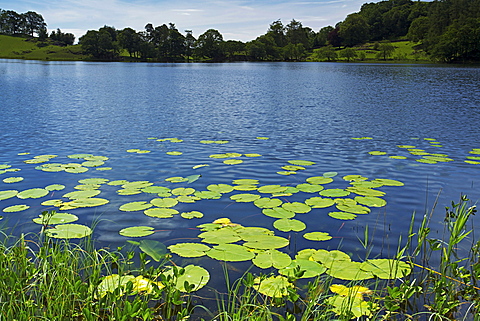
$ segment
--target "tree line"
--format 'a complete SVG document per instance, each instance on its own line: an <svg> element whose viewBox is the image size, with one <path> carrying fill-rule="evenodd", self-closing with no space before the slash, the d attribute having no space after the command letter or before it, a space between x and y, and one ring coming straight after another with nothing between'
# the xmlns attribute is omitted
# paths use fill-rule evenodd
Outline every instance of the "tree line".
<svg viewBox="0 0 480 321"><path fill-rule="evenodd" d="M61 45L73 45L76 37L71 33L64 33L59 29L53 31L48 36L47 25L42 15L38 13L31 11L24 13L18 13L12 10L4 10L0 9L0 34L12 36L25 36L34 37L36 34L41 42L44 42L50 39L54 44Z"/></svg>
<svg viewBox="0 0 480 321"><path fill-rule="evenodd" d="M78 40L85 53L95 59L108 60L119 60L123 51L127 51L132 60L173 62L180 61L226 61L245 60L268 61L295 61L304 60L308 55L327 60L334 60L338 52L349 60L354 58L357 53L353 48L368 42L375 42L379 57L387 58L395 49L389 41L403 39L418 42L417 48L422 49L435 60L447 62L466 61L480 61L480 0L437 0L429 2L405 0L385 0L380 2L363 4L359 12L350 14L334 26L327 26L315 31L294 19L285 25L281 20L274 21L269 26L266 33L251 41L245 42L224 39L221 33L215 29L209 29L195 39L192 30L179 31L173 23L156 26L149 23L140 31L129 28L118 30L111 26L105 26L96 30L90 30ZM23 34L33 36L36 32L40 38L48 39L73 45L74 35L63 33L58 29L49 36L46 32L46 24L40 15L31 11L22 14L0 10L0 33L12 35Z"/></svg>

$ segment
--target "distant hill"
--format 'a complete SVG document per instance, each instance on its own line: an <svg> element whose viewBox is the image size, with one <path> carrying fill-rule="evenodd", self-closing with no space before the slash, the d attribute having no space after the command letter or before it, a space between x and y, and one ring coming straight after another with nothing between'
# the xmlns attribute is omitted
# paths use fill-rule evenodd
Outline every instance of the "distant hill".
<svg viewBox="0 0 480 321"><path fill-rule="evenodd" d="M36 38L25 38L13 36L0 35L0 58L15 59L47 60L62 61L66 61L85 60L87 57L83 55L81 46L77 45L67 46L60 46L54 45L51 41L47 42L41 42Z"/></svg>

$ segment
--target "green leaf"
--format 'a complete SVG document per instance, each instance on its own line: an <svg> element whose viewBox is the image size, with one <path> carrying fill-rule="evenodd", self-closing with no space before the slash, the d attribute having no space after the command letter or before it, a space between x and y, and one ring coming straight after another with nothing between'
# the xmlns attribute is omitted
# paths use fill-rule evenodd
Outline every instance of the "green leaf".
<svg viewBox="0 0 480 321"><path fill-rule="evenodd" d="M366 207L359 205L353 205L345 204L343 205L336 205L337 209L338 209L341 211L357 214L366 214L370 213L370 209L367 207Z"/></svg>
<svg viewBox="0 0 480 321"><path fill-rule="evenodd" d="M54 215L47 219L41 214L36 218L35 218L31 220L37 224L47 224L51 225L60 224L70 223L78 220L78 217L75 215L67 213L55 213Z"/></svg>
<svg viewBox="0 0 480 321"><path fill-rule="evenodd" d="M311 184L316 185L327 184L333 182L333 179L329 177L319 176L315 176L317 177L311 177L306 179L307 182Z"/></svg>
<svg viewBox="0 0 480 321"><path fill-rule="evenodd" d="M276 220L273 224L274 227L279 230L284 232L288 232L293 231L298 232L304 230L306 227L305 223L302 222L298 220L292 219L283 218L283 219Z"/></svg>
<svg viewBox="0 0 480 321"><path fill-rule="evenodd" d="M371 182L378 182L382 184L382 185L389 186L404 186L404 183L396 180L388 179L375 179Z"/></svg>
<svg viewBox="0 0 480 321"><path fill-rule="evenodd" d="M385 155L388 153L381 151L369 151L371 152L367 152L371 155L377 156L381 155Z"/></svg>
<svg viewBox="0 0 480 321"><path fill-rule="evenodd" d="M178 200L171 198L155 198L150 201L151 204L158 207L163 208L168 208L173 207L178 204Z"/></svg>
<svg viewBox="0 0 480 321"><path fill-rule="evenodd" d="M197 291L205 286L210 280L210 276L208 271L202 267L193 265L188 265L183 269L183 273L176 279L176 287L179 291L184 292ZM193 289L188 289L190 290L185 289L185 284L187 283L194 286ZM173 275L173 270L167 270L164 275Z"/></svg>
<svg viewBox="0 0 480 321"><path fill-rule="evenodd" d="M177 156L179 156L183 154L183 153L179 151L170 151L165 153L168 155Z"/></svg>
<svg viewBox="0 0 480 321"><path fill-rule="evenodd" d="M45 196L49 194L49 191L45 189L39 188L34 188L26 190L25 190L17 194L16 196L21 199L34 198L40 198Z"/></svg>
<svg viewBox="0 0 480 321"><path fill-rule="evenodd" d="M147 240L143 239L142 241L141 239L139 246L140 250L141 250L148 255L154 260L157 262L159 262L165 257L167 253L167 249L165 245L162 243L158 241L152 240Z"/></svg>
<svg viewBox="0 0 480 321"><path fill-rule="evenodd" d="M256 200L261 198L261 196L259 195L253 194L249 194L245 193L247 194L236 194L231 196L230 199L231 199L237 202L252 202Z"/></svg>
<svg viewBox="0 0 480 321"><path fill-rule="evenodd" d="M313 198L306 199L305 202L308 205L313 208L324 208L332 206L336 203L335 202L333 199L327 198L315 197L311 197Z"/></svg>
<svg viewBox="0 0 480 321"><path fill-rule="evenodd" d="M125 228L119 231L119 234L123 236L130 237L141 237L150 235L154 233L154 229L153 227L145 226L133 226L135 227L131 227Z"/></svg>
<svg viewBox="0 0 480 321"><path fill-rule="evenodd" d="M47 229L45 232L46 235L53 238L66 239L77 238L81 238L89 236L93 232L88 226L76 224L61 224L54 227L55 228Z"/></svg>
<svg viewBox="0 0 480 321"><path fill-rule="evenodd" d="M241 185L254 185L259 184L259 180L255 179L237 179L232 181L232 184Z"/></svg>
<svg viewBox="0 0 480 321"><path fill-rule="evenodd" d="M18 191L16 190L3 190L5 191L0 191L0 201L3 200L8 199L14 197L18 194Z"/></svg>
<svg viewBox="0 0 480 321"><path fill-rule="evenodd" d="M246 247L257 249L275 249L284 247L289 244L289 240L278 236L268 235L255 235L248 238L246 243L242 244Z"/></svg>
<svg viewBox="0 0 480 321"><path fill-rule="evenodd" d="M120 206L119 210L124 211L141 211L149 208L153 205L144 201L135 201L137 202L132 202L124 204Z"/></svg>
<svg viewBox="0 0 480 321"><path fill-rule="evenodd" d="M304 184L298 184L296 187L299 191L309 193L314 193L322 191L325 188L321 185L317 185L306 183L302 183Z"/></svg>
<svg viewBox="0 0 480 321"><path fill-rule="evenodd" d="M292 261L289 255L280 251L272 249L273 250L268 250L258 253L256 257L252 260L253 264L260 268L265 269L272 267L277 269L281 269L287 267Z"/></svg>
<svg viewBox="0 0 480 321"><path fill-rule="evenodd" d="M221 244L214 247L205 254L210 257L217 260L236 262L239 261L247 261L252 259L255 255L254 253L244 246L239 245L235 244Z"/></svg>
<svg viewBox="0 0 480 321"><path fill-rule="evenodd" d="M170 218L174 215L179 213L177 210L168 208L150 208L146 210L145 209L144 214L151 217L162 218Z"/></svg>
<svg viewBox="0 0 480 321"><path fill-rule="evenodd" d="M293 289L294 285L288 281L287 277L279 276L272 276L267 278L262 278L258 277L253 281L255 282L254 287L260 293L270 297L279 298L283 297L288 295L288 289Z"/></svg>
<svg viewBox="0 0 480 321"><path fill-rule="evenodd" d="M204 232L198 235L198 237L202 238L204 243L214 244L233 243L238 241L242 238L236 233L234 229L230 228L222 228L216 230Z"/></svg>
<svg viewBox="0 0 480 321"><path fill-rule="evenodd" d="M280 274L290 277L296 277L295 274L301 271L304 271L303 275L300 276L300 278L308 278L315 277L319 275L324 273L327 269L322 265L317 262L309 260L303 259L294 259L289 266L279 271Z"/></svg>
<svg viewBox="0 0 480 321"><path fill-rule="evenodd" d="M332 237L326 232L311 232L303 235L304 238L308 240L315 241L326 241L332 239Z"/></svg>
<svg viewBox="0 0 480 321"><path fill-rule="evenodd" d="M98 195L102 192L99 190L88 190L84 191L80 190L81 191L76 191L67 193L62 196L63 197L71 199L84 199L93 197Z"/></svg>
<svg viewBox="0 0 480 321"><path fill-rule="evenodd" d="M288 211L290 211L296 213L307 213L311 211L311 207L304 203L297 202L294 202L290 203L286 203L282 204L282 208Z"/></svg>
<svg viewBox="0 0 480 321"><path fill-rule="evenodd" d="M383 199L377 197L367 196L363 197L361 196L357 196L356 198L355 196L355 201L363 205L370 207L381 207L385 206L387 202Z"/></svg>
<svg viewBox="0 0 480 321"><path fill-rule="evenodd" d="M331 212L327 214L333 218L341 220L352 220L356 218L358 216L356 215L351 213L341 212Z"/></svg>
<svg viewBox="0 0 480 321"><path fill-rule="evenodd" d="M315 162L303 160L289 160L288 163L295 165L304 166L308 166L316 164Z"/></svg>
<svg viewBox="0 0 480 321"><path fill-rule="evenodd" d="M198 211L192 211L190 212L184 212L180 214L181 216L182 217L188 219L198 218L202 218L204 215L204 214Z"/></svg>
<svg viewBox="0 0 480 321"><path fill-rule="evenodd" d="M11 177L3 179L3 182L6 183L14 183L19 182L24 180L24 178L22 177Z"/></svg>
<svg viewBox="0 0 480 321"><path fill-rule="evenodd" d="M337 188L335 189L326 189L319 192L321 193L318 193L322 196L331 197L342 197L347 196L351 193L349 191L342 189Z"/></svg>
<svg viewBox="0 0 480 321"><path fill-rule="evenodd" d="M142 188L141 189L142 192L147 193L157 194L162 193L167 193L171 191L169 188L161 186L155 186L151 185L153 186L149 186Z"/></svg>
<svg viewBox="0 0 480 321"><path fill-rule="evenodd" d="M10 206L6 208L3 209L3 212L18 212L26 210L30 208L30 206L26 205L13 205L15 206Z"/></svg>
<svg viewBox="0 0 480 321"><path fill-rule="evenodd" d="M397 260L389 259L372 259L366 261L361 264L361 269L373 273L377 277L381 279L394 279L403 277L411 273L411 266L405 262Z"/></svg>
<svg viewBox="0 0 480 321"><path fill-rule="evenodd" d="M216 192L224 194L225 193L229 193L233 191L235 189L231 186L226 184L212 184L207 186L207 189L210 191Z"/></svg>
<svg viewBox="0 0 480 321"><path fill-rule="evenodd" d="M205 255L207 251L211 250L209 249L211 248L206 245L197 243L180 243L168 246L168 248L171 252L176 254L182 257L200 257Z"/></svg>
<svg viewBox="0 0 480 321"><path fill-rule="evenodd" d="M50 191L59 191L65 189L66 186L65 185L57 184L51 184L53 185L49 185L45 187L45 190Z"/></svg>
<svg viewBox="0 0 480 321"><path fill-rule="evenodd" d="M363 280L373 278L373 273L365 271L361 269L362 263L358 262L348 261L335 261L329 265L325 265L328 267L327 274L335 278L338 278L344 280Z"/></svg>
<svg viewBox="0 0 480 321"><path fill-rule="evenodd" d="M274 208L280 206L282 203L282 201L278 199L264 198L259 198L254 201L254 205L260 208Z"/></svg>
<svg viewBox="0 0 480 321"><path fill-rule="evenodd" d="M223 196L220 193L211 191L197 191L193 194L197 197L201 199L219 199Z"/></svg>
<svg viewBox="0 0 480 321"><path fill-rule="evenodd" d="M229 160L224 160L223 163L229 165L234 165L243 163L243 160L237 159L227 159Z"/></svg>
<svg viewBox="0 0 480 321"><path fill-rule="evenodd" d="M184 196L193 194L195 191L195 189L191 188L185 188L179 187L181 188L176 188L171 191L172 194L175 195L182 195Z"/></svg>
<svg viewBox="0 0 480 321"><path fill-rule="evenodd" d="M385 195L385 192L376 190L369 188L361 187L357 186L353 186L351 187L347 187L346 190L353 193L364 196L370 196L377 197Z"/></svg>
<svg viewBox="0 0 480 321"><path fill-rule="evenodd" d="M268 216L275 218L285 218L285 219L294 217L295 215L295 213L291 211L285 210L287 209L276 207L278 208L274 208L264 209L262 212L262 213Z"/></svg>
<svg viewBox="0 0 480 321"><path fill-rule="evenodd" d="M287 187L279 185L266 185L258 188L258 192L263 193L268 193L272 194L275 193L280 193L285 191Z"/></svg>

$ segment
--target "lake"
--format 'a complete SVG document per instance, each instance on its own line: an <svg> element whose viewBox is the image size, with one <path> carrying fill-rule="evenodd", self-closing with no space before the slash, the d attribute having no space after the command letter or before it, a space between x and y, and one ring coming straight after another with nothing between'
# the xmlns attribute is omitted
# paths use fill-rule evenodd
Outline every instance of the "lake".
<svg viewBox="0 0 480 321"><path fill-rule="evenodd" d="M192 203L180 202L172 208L180 212L200 211L204 217L189 219L176 215L170 218L150 217L139 211L120 211L120 206L130 202L151 201L157 194L118 195L119 185L102 184L99 197L110 201L105 205L67 210L79 217L78 224L96 225L93 235L100 246L121 246L130 238L120 235L119 230L134 226L150 226L157 232L144 238L160 241L168 246L180 242L199 242L197 226L224 217L242 225L268 228L280 236L293 240L285 251L291 255L304 248L342 249L357 259L366 257L358 238L363 239L365 227L374 235L371 256L390 257L395 251L399 236L405 236L414 211L417 224L438 198L431 225L434 235L442 236L445 208L465 193L474 203L480 199L478 152L480 143L480 68L461 66L331 63L271 63L181 64L54 62L0 60L0 110L2 117L0 132L0 165L9 165L21 171L0 173L0 191L40 188L53 184L62 184L66 188L38 199L13 197L0 201L0 210L16 205L28 205L28 210L2 213L3 221L16 234L40 231L40 226L31 221L44 210L56 208L40 204L73 191L81 179L104 178L110 180L145 181L172 189L182 187L203 191L211 184L230 184L237 179L257 179L260 186L271 185L294 187L312 177L333 175L333 182L324 185L325 189L344 189L352 185L342 178L347 175L360 175L370 179L391 179L403 182L405 186L381 186L387 206L371 208L370 214L359 214L352 220L337 219L328 215L336 207L314 208L308 213L297 213L294 218L306 224L303 231L282 232L274 227L275 218L263 214L262 209L250 202L235 202L231 195L246 193L267 197L272 194L238 190L223 194L217 199L202 199ZM66 156L84 153L108 157L104 164L82 173L40 170L43 164L83 162ZM311 197L326 197L316 193L299 191L290 196L275 196L284 203L302 202ZM303 234L314 231L328 232L333 239L319 242L303 239ZM294 159L315 162L304 169L281 168ZM240 159L243 163L228 165L212 154L239 153L227 159ZM23 162L39 155L58 155L45 163ZM173 177L196 177L190 182L175 183L164 180ZM196 263L215 268L208 257ZM11 183L2 181L10 177L23 177L22 181ZM234 263L243 269L252 263ZM183 142L168 141L163 138L177 138ZM166 154L178 150L182 155ZM190 262L186 259L178 258L179 262Z"/></svg>

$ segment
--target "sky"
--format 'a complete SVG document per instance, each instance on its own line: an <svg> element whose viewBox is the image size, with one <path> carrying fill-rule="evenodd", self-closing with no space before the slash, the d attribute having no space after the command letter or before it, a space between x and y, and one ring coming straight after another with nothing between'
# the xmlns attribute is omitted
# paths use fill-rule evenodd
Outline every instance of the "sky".
<svg viewBox="0 0 480 321"><path fill-rule="evenodd" d="M361 0L313 0L309 1L273 0L172 0L168 1L162 0L0 0L0 9L7 10L13 10L19 13L33 11L42 15L50 31L60 28L64 32L73 33L77 39L89 30L96 30L105 25L112 26L118 29L129 27L139 31L144 30L145 25L150 23L155 27L163 24L174 23L179 31L191 30L196 38L209 29L217 29L223 36L224 40L239 40L245 42L252 40L267 32L269 26L272 22L280 19L285 26L293 19L301 22L304 27L309 27L318 32L321 28L329 25L334 26L338 21L343 21L348 14L359 11L363 3L373 1Z"/></svg>

